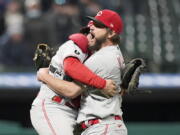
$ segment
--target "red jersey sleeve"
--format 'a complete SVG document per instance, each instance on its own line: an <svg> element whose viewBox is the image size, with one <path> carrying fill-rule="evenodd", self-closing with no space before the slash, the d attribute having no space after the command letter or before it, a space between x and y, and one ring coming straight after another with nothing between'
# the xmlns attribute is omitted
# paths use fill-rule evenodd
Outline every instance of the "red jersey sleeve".
<svg viewBox="0 0 180 135"><path fill-rule="evenodd" d="M104 88L106 84L106 80L105 80L98 76L89 69L78 60L77 58L73 57L69 57L64 60L64 69L65 73L74 79L78 81L87 85L94 86L92 87L100 88L100 89Z"/></svg>

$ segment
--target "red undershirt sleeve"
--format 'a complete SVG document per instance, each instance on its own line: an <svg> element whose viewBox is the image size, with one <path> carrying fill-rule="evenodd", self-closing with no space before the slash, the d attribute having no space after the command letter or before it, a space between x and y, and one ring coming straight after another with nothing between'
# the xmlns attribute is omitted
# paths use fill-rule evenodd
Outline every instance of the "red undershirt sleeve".
<svg viewBox="0 0 180 135"><path fill-rule="evenodd" d="M84 65L80 62L80 60L74 57L69 57L64 60L64 69L65 73L74 79L78 81L87 85L89 85L100 89L104 88L106 84L106 80L105 80L98 76L89 69Z"/></svg>

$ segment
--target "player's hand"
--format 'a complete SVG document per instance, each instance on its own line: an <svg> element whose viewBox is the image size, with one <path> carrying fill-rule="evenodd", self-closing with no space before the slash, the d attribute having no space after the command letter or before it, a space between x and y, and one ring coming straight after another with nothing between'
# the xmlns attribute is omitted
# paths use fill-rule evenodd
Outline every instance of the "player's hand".
<svg viewBox="0 0 180 135"><path fill-rule="evenodd" d="M37 72L37 80L43 82L45 82L45 75L49 74L49 69L47 68L40 68Z"/></svg>
<svg viewBox="0 0 180 135"><path fill-rule="evenodd" d="M116 91L117 88L115 82L111 80L106 80L106 85L104 89L103 88L102 93L108 97L108 98L114 96L116 93L117 95L117 89Z"/></svg>

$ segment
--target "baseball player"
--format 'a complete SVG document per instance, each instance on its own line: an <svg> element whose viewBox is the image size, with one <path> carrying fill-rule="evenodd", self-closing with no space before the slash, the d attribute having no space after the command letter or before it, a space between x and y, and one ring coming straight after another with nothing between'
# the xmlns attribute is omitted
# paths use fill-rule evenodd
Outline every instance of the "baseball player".
<svg viewBox="0 0 180 135"><path fill-rule="evenodd" d="M74 126L76 121L78 105L78 98L71 101L72 96L68 96L68 91L62 92L57 91L44 83L42 83L39 93L33 102L32 107L30 112L31 116L31 121L38 134L45 135L72 135ZM56 54L52 59L51 63L49 67L49 74L63 83L63 79L70 79L66 75L70 76L74 79L83 83L100 89L105 89L101 91L106 91L112 95L115 88L113 81L109 80L105 80L101 78L95 74L82 64L87 57L88 51L87 47L88 45L88 39L83 35L78 33L70 36L68 41L63 44L59 49ZM66 86L72 90L73 85L70 81ZM75 89L80 89L76 86Z"/></svg>
<svg viewBox="0 0 180 135"><path fill-rule="evenodd" d="M106 9L97 13L96 17L87 17L93 21L93 23L90 27L90 32L92 36L92 40L96 42L92 49L96 49L96 52L89 58L85 61L85 65L89 68L95 73L103 78L107 79L111 79L115 81L118 87L121 82L121 71L124 67L124 61L119 46L118 47L119 41L119 34L122 32L123 26L121 17L115 12L111 10L106 10ZM78 115L77 122L81 125L84 130L81 135L98 135L102 134L107 135L127 135L127 130L122 118L122 112L121 108L122 98L120 94L118 94L110 98L107 98L102 95L98 89L90 87L82 93L81 106ZM119 87L119 92L121 90Z"/></svg>

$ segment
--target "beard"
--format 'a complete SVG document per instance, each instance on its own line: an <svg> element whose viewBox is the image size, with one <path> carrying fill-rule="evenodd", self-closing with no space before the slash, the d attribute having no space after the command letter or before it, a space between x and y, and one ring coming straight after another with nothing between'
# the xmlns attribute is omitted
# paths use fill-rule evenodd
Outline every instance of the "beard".
<svg viewBox="0 0 180 135"><path fill-rule="evenodd" d="M107 34L104 35L98 38L94 37L95 38L95 42L93 46L89 46L89 50L93 51L97 51L101 48L102 44L106 41L107 35Z"/></svg>

